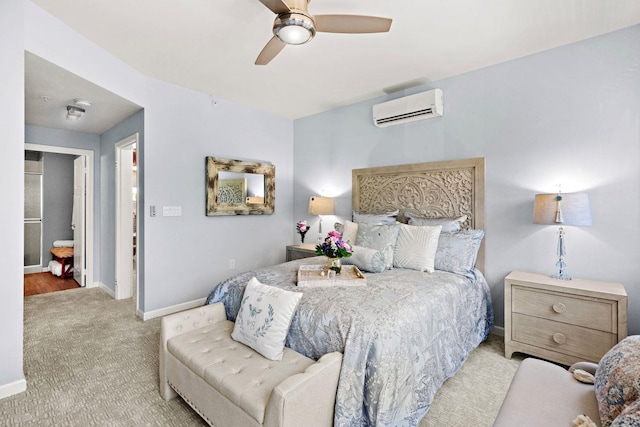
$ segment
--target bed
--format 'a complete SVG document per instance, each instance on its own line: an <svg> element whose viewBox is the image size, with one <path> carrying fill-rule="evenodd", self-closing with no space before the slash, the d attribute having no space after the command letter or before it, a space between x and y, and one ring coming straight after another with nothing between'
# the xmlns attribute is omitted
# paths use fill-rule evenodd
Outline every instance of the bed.
<svg viewBox="0 0 640 427"><path fill-rule="evenodd" d="M334 422L336 426L416 426L427 411L439 387L459 370L471 351L487 337L493 326L493 315L489 288L481 272L484 258L482 246L477 253L476 267L458 273L438 269L431 273L405 268L396 268L378 273L366 273L367 287L296 288L296 273L299 265L326 263L323 257L307 258L239 274L214 287L207 299L207 303L223 302L229 319L234 320L238 312L246 283L253 277L265 284L303 293L287 335L286 346L313 359L334 351L341 351L344 356L338 389ZM398 220L403 221L412 213L426 216L451 218L465 215L464 228L481 229L483 225L484 159L464 160L353 170L353 209L361 213L379 213L399 209Z"/></svg>

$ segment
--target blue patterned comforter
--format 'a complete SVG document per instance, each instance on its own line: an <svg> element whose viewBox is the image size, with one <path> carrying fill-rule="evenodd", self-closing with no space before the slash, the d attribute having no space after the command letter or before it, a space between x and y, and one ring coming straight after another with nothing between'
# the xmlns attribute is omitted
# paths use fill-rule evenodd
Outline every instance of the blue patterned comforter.
<svg viewBox="0 0 640 427"><path fill-rule="evenodd" d="M262 283L305 293L293 318L285 346L314 359L332 351L341 351L344 355L337 396L334 426L416 426L427 411L439 387L457 372L472 350L487 337L493 326L493 314L488 284L478 270L475 279L440 271L430 274L408 269L395 269L376 274L366 274L367 287L296 288L297 265L324 263L326 258L318 257L290 262L240 274L222 282L211 291L206 303L224 302L228 319L235 320L246 283L254 276Z"/></svg>

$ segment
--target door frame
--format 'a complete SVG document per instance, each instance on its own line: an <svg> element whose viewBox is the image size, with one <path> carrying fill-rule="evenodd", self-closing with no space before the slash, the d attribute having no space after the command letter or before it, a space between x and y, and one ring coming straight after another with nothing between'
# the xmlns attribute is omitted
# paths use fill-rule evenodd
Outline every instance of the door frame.
<svg viewBox="0 0 640 427"><path fill-rule="evenodd" d="M86 200L86 190L87 184L86 180L87 158L84 156L79 156L74 159L74 175L73 208L72 222L74 247L73 270L73 279L82 287L86 287L86 279L85 275L86 265L85 258L86 246L85 242L86 226L85 210ZM76 243L79 243L80 247L78 251ZM81 209L78 213L78 207Z"/></svg>
<svg viewBox="0 0 640 427"><path fill-rule="evenodd" d="M95 287L99 285L94 280L94 152L91 150L63 147L29 143L24 143L24 150L83 156L87 157L86 167L87 181L86 190L85 217L86 221L85 240L85 282L86 288Z"/></svg>
<svg viewBox="0 0 640 427"><path fill-rule="evenodd" d="M115 278L116 282L115 291L115 299L122 299L135 297L136 305L139 300L139 286L135 287L135 296L133 293L133 284L131 280L126 287L118 279L122 274L119 260L122 256L123 250L133 254L133 229L125 229L121 223L122 219L121 192L122 192L121 175L125 173L132 174L132 170L124 170L119 163L123 151L132 149L130 147L135 144L137 150L139 147L139 132L135 133L126 137L115 143ZM135 207L137 212L135 228L139 235L139 227L138 225L140 213L139 206L139 193L136 197ZM136 257L136 281L139 285L139 253ZM136 173L135 187L139 192L139 174ZM127 213L131 216L131 211ZM138 235L137 240L140 240Z"/></svg>

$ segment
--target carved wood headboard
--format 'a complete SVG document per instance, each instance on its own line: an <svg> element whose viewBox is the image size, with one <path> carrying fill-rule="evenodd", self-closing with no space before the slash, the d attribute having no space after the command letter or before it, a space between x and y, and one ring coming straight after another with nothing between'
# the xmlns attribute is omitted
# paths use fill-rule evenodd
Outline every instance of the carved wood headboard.
<svg viewBox="0 0 640 427"><path fill-rule="evenodd" d="M469 159L358 169L352 170L352 210L364 213L382 213L398 209L400 213L398 220L406 223L404 212L411 212L426 217L456 217L467 214L467 219L462 227L466 229L484 229L484 158ZM484 242L483 240L475 266L484 272Z"/></svg>

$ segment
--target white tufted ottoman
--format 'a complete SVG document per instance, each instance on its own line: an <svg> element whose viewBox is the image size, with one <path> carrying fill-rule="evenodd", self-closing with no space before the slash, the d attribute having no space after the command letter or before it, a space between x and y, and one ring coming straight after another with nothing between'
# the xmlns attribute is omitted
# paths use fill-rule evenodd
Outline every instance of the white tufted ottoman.
<svg viewBox="0 0 640 427"><path fill-rule="evenodd" d="M335 399L342 358L341 353L331 353L322 357L316 362L286 347L282 361L272 361L265 358L249 347L235 341L230 337L234 324L226 319L224 307L220 302L164 317L161 324L160 351L160 393L165 400L170 400L178 394L211 425L221 427L248 426L333 426Z"/></svg>

